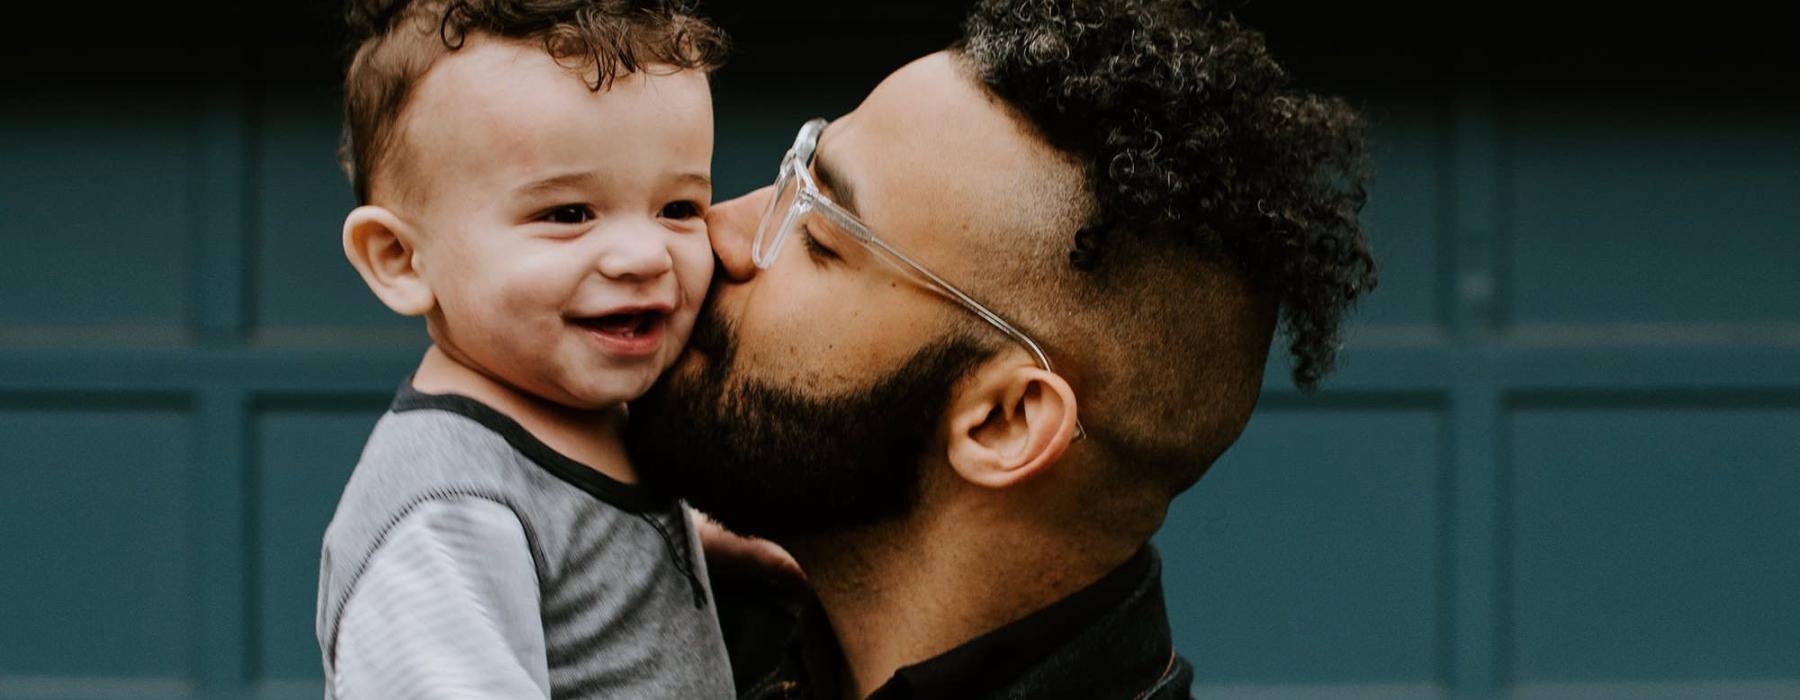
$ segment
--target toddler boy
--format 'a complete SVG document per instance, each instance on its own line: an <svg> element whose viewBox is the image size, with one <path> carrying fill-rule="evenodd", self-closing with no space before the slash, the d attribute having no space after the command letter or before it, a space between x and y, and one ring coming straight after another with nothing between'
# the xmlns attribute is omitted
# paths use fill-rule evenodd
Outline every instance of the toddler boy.
<svg viewBox="0 0 1800 700"><path fill-rule="evenodd" d="M323 540L317 623L329 698L730 698L731 677L692 523L680 502L640 486L621 445L624 402L641 395L681 352L706 291L714 263L703 217L711 199L712 114L707 74L722 55L723 36L672 2L584 0L401 0L351 10L363 39L347 72L345 160L360 204L345 219L342 237L347 258L379 299L399 314L424 317L432 345L371 436Z"/></svg>

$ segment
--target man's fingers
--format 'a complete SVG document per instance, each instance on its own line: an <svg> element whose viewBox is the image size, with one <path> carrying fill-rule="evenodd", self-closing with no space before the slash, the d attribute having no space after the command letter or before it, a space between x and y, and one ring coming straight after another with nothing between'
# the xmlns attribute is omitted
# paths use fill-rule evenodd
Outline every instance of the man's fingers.
<svg viewBox="0 0 1800 700"><path fill-rule="evenodd" d="M695 522L701 544L710 566L716 570L741 573L755 573L804 582L806 577L798 563L785 549L764 539L747 537L730 532L704 513L694 509L690 505L689 510Z"/></svg>

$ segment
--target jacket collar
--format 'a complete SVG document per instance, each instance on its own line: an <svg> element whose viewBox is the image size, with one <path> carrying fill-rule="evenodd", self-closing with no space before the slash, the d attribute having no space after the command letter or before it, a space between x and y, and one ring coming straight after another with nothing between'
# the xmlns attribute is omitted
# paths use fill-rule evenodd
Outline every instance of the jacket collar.
<svg viewBox="0 0 1800 700"><path fill-rule="evenodd" d="M1083 700L1188 697L1192 669L1174 655L1160 580L1160 558L1148 544L1127 562L1094 583L1045 608L974 639L939 656L902 668L868 700L899 700L933 698L1033 698ZM778 674L745 694L752 698L835 698L844 665L838 643L815 600L802 615L798 633Z"/></svg>

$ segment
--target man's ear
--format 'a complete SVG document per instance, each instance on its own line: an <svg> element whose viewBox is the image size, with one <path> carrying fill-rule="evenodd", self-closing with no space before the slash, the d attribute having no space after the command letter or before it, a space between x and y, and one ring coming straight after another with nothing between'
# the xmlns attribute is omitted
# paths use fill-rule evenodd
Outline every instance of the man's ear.
<svg viewBox="0 0 1800 700"><path fill-rule="evenodd" d="M418 268L414 244L416 240L415 230L386 207L364 205L353 209L345 219L342 237L346 256L376 296L393 311L406 316L424 315L435 307L435 296Z"/></svg>
<svg viewBox="0 0 1800 700"><path fill-rule="evenodd" d="M975 374L951 403L947 457L953 469L966 481L990 488L1006 488L1039 474L1061 457L1075 436L1077 403L1069 384L1059 376L1035 366L1020 366Z"/></svg>

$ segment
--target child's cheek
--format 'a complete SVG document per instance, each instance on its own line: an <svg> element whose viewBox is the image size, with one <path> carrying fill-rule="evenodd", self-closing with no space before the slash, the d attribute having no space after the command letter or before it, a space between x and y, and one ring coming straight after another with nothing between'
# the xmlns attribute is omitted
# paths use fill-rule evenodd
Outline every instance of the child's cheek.
<svg viewBox="0 0 1800 700"><path fill-rule="evenodd" d="M707 235L693 235L685 237L673 251L676 256L675 263L679 277L679 282L685 295L696 307L705 298L714 270L714 259L712 246Z"/></svg>

